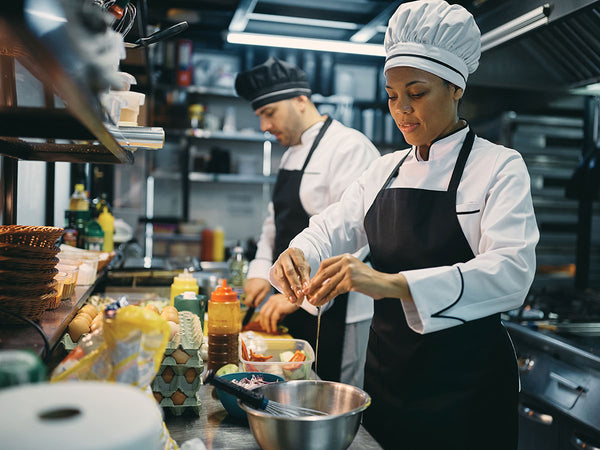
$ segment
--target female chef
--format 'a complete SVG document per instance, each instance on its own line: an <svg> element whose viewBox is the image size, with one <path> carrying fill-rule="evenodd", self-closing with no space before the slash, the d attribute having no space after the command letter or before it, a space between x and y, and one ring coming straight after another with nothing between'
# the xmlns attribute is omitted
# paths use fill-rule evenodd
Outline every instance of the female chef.
<svg viewBox="0 0 600 450"><path fill-rule="evenodd" d="M346 190L340 201L311 219L309 227L299 234L271 268L270 281L293 302L312 312L342 292L357 291L377 299L369 339L364 388L373 398L364 418L366 428L385 448L418 449L517 449L518 368L511 342L500 321L500 313L522 305L535 273L535 246L539 237L531 199L529 174L519 153L476 136L466 121L458 117L458 103L464 92L468 75L477 68L480 54L480 32L468 10L441 0L422 0L401 4L390 20L385 38L386 55L385 72L390 113L411 148L380 157ZM372 269L349 254L367 243L370 247Z"/></svg>

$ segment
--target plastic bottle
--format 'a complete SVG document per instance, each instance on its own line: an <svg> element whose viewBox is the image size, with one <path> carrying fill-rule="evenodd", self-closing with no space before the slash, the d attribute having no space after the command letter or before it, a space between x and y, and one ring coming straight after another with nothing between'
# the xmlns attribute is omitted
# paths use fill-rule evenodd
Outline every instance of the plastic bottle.
<svg viewBox="0 0 600 450"><path fill-rule="evenodd" d="M104 232L100 224L95 219L91 219L86 223L85 228L85 249L90 250L97 250L102 251L104 244Z"/></svg>
<svg viewBox="0 0 600 450"><path fill-rule="evenodd" d="M208 303L208 322L207 326L208 336L208 369L216 371L221 367L227 364L239 364L238 352L239 338L239 333L241 329L240 304L237 293L227 286L226 280L223 280L223 284L214 290Z"/></svg>
<svg viewBox="0 0 600 450"><path fill-rule="evenodd" d="M209 228L204 228L201 232L201 256L200 254L201 261L212 261L213 253L214 249L213 240L213 231Z"/></svg>
<svg viewBox="0 0 600 450"><path fill-rule="evenodd" d="M216 227L213 231L213 261L218 262L224 262L225 258L224 230L220 227Z"/></svg>
<svg viewBox="0 0 600 450"><path fill-rule="evenodd" d="M114 234L114 217L108 210L107 206L104 206L103 211L99 215L97 220L101 227L104 232L104 236L103 251L108 252L112 252L114 248L113 238Z"/></svg>
<svg viewBox="0 0 600 450"><path fill-rule="evenodd" d="M235 292L236 291L239 297L243 296L248 268L248 261L245 256L243 247L239 241L233 249L231 256L228 261L229 275L229 284Z"/></svg>
<svg viewBox="0 0 600 450"><path fill-rule="evenodd" d="M76 184L75 189L73 193L70 198L69 206L69 210L74 211L89 211L89 200L83 184Z"/></svg>
<svg viewBox="0 0 600 450"><path fill-rule="evenodd" d="M77 247L78 235L78 231L76 225L75 214L69 210L65 210L65 232L62 238L62 242L66 245Z"/></svg>
<svg viewBox="0 0 600 450"><path fill-rule="evenodd" d="M197 281L187 269L183 269L185 271L174 277L171 287L170 292L170 303L173 307L175 297L178 295L188 291L198 294L199 288Z"/></svg>

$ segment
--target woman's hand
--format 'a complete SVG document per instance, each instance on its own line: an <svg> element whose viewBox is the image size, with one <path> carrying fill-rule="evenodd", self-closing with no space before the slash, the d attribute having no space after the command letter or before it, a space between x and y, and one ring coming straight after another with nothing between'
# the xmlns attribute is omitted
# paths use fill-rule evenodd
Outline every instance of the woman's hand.
<svg viewBox="0 0 600 450"><path fill-rule="evenodd" d="M298 310L299 306L292 304L281 294L273 294L261 308L257 319L264 330L269 333L275 333L278 327L278 323L286 316Z"/></svg>
<svg viewBox="0 0 600 450"><path fill-rule="evenodd" d="M296 304L299 306L305 297L305 290L308 286L310 271L310 267L302 251L297 248L288 248L278 258L273 267L272 275L279 284L283 293L289 302Z"/></svg>
<svg viewBox="0 0 600 450"><path fill-rule="evenodd" d="M249 278L244 287L245 297L244 304L249 307L255 307L259 306L266 297L271 291L271 285L269 281L265 279L261 278Z"/></svg>
<svg viewBox="0 0 600 450"><path fill-rule="evenodd" d="M407 300L412 300L406 279L401 273L395 274L388 274L377 271L349 253L324 260L305 291L309 302L315 306L321 306L341 294L351 291L359 292L375 299L380 299L385 297L400 298Z"/></svg>

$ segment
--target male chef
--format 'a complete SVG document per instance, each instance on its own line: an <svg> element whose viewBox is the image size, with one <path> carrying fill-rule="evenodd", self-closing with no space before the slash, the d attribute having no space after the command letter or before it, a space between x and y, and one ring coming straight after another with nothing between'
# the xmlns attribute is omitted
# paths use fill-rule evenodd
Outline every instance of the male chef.
<svg viewBox="0 0 600 450"><path fill-rule="evenodd" d="M271 295L271 285L268 279L269 268L296 235L308 226L310 217L321 212L331 204L338 201L344 191L380 154L365 135L348 127L326 115L321 115L310 99L311 90L305 74L299 67L273 57L236 77L235 85L238 95L249 101L260 121L262 131L271 133L287 149L282 157L267 214L257 246L256 257L250 264L245 287L245 305L257 307L267 299L260 309L259 320L265 330L274 332L281 320L293 337L306 340L317 350L317 318L290 302L281 294ZM320 378L331 381L338 381L362 387L364 366L370 321L373 313L373 301L360 294L352 292L335 299L331 307L322 311L316 370ZM366 246L359 256L363 259L368 253Z"/></svg>

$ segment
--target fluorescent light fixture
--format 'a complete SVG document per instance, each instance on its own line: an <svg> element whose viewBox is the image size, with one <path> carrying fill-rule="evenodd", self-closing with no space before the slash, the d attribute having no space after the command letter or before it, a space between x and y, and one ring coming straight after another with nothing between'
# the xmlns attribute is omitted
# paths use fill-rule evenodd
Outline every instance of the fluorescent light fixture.
<svg viewBox="0 0 600 450"><path fill-rule="evenodd" d="M541 6L486 33L481 36L481 51L483 52L541 26L548 24L548 15L550 11L549 3Z"/></svg>
<svg viewBox="0 0 600 450"><path fill-rule="evenodd" d="M254 33L238 32L227 32L227 42L234 44L289 48L318 51L366 55L371 56L385 56L384 46L380 44L358 43L343 41L295 37Z"/></svg>

